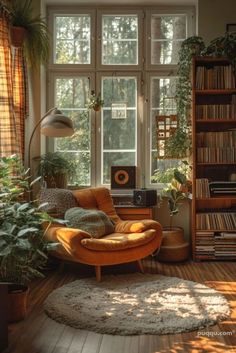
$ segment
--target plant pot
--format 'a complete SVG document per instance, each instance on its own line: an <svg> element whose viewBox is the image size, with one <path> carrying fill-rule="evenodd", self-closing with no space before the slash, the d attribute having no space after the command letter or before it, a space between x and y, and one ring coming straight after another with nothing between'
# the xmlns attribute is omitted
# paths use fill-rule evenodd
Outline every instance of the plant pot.
<svg viewBox="0 0 236 353"><path fill-rule="evenodd" d="M12 26L10 29L11 45L15 47L21 47L23 46L26 35L26 29L22 27L16 26Z"/></svg>
<svg viewBox="0 0 236 353"><path fill-rule="evenodd" d="M97 112L101 110L101 105L95 105L93 108L94 111Z"/></svg>
<svg viewBox="0 0 236 353"><path fill-rule="evenodd" d="M163 238L161 247L157 258L159 261L168 262L175 262L184 261L188 259L189 255L189 243L185 241L184 236L184 232L182 228L181 228L175 227L177 228L164 228L163 233Z"/></svg>
<svg viewBox="0 0 236 353"><path fill-rule="evenodd" d="M29 289L27 286L18 284L9 284L8 287L8 322L17 322L22 320L26 317L27 309L27 305Z"/></svg>
<svg viewBox="0 0 236 353"><path fill-rule="evenodd" d="M66 189L67 187L67 175L65 174L59 174L55 176L45 176L44 179L46 183L48 189L49 188L59 188Z"/></svg>

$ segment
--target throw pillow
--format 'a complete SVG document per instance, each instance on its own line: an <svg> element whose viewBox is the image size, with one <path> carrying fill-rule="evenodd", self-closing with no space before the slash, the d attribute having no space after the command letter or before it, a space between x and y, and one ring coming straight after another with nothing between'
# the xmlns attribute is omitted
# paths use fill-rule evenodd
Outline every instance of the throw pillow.
<svg viewBox="0 0 236 353"><path fill-rule="evenodd" d="M114 232L114 226L111 220L103 211L97 210L92 210L84 209L79 207L75 207L66 211L65 218L68 222L69 227L81 229L89 233L93 238L99 238L103 236Z"/></svg>
<svg viewBox="0 0 236 353"><path fill-rule="evenodd" d="M70 209L70 208L78 206L76 199L71 191L67 189L48 188L42 189L41 188L39 199L40 204L44 203L48 204L42 209L46 212L56 214L57 216L64 217L66 210Z"/></svg>

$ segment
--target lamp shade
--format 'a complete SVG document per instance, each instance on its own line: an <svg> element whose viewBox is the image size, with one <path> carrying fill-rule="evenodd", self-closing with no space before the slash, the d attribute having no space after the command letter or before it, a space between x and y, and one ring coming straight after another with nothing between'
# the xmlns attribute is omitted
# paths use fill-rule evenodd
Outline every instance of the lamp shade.
<svg viewBox="0 0 236 353"><path fill-rule="evenodd" d="M71 119L64 115L63 115L61 111L56 108L50 113L50 114L46 116L44 120L41 123L41 133L46 136L53 137L61 137L72 136L74 132L73 125Z"/></svg>

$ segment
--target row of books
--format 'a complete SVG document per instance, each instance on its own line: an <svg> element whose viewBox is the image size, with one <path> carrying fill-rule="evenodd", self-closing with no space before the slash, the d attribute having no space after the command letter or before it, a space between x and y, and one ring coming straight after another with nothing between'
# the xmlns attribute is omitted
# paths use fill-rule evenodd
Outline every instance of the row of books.
<svg viewBox="0 0 236 353"><path fill-rule="evenodd" d="M197 147L236 147L236 131L220 131L216 132L203 132L197 133Z"/></svg>
<svg viewBox="0 0 236 353"><path fill-rule="evenodd" d="M196 89L202 90L205 89L233 89L236 87L235 84L235 77L233 71L232 65L220 65L212 67L198 66L196 70Z"/></svg>
<svg viewBox="0 0 236 353"><path fill-rule="evenodd" d="M200 213L196 214L196 228L199 230L232 230L236 229L236 213L232 212L212 212L210 213Z"/></svg>
<svg viewBox="0 0 236 353"><path fill-rule="evenodd" d="M230 104L207 105L197 105L196 108L196 119L199 120L205 119L208 120L215 119L219 120L224 119L235 119L236 121L236 100L234 103Z"/></svg>
<svg viewBox="0 0 236 353"><path fill-rule="evenodd" d="M205 178L200 178L202 179L196 179L196 198L208 198L210 197L209 180Z"/></svg>
<svg viewBox="0 0 236 353"><path fill-rule="evenodd" d="M227 148L207 147L203 147L201 148L197 148L197 163L236 163L236 147L232 148Z"/></svg>
<svg viewBox="0 0 236 353"><path fill-rule="evenodd" d="M221 259L226 258L224 259L236 258L236 232L232 233L224 232L217 233L204 231L196 231L196 244L195 248L196 256L202 256L207 257L213 259Z"/></svg>

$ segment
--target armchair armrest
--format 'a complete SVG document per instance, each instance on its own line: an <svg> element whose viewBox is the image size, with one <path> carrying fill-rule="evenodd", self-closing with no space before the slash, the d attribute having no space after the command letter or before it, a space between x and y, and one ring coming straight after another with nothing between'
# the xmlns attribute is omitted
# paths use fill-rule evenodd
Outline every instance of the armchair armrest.
<svg viewBox="0 0 236 353"><path fill-rule="evenodd" d="M120 233L139 233L143 232L148 229L154 229L158 231L158 232L162 232L162 227L159 222L153 220L147 219L143 219L145 220L127 220L119 221L115 226L115 232Z"/></svg>
<svg viewBox="0 0 236 353"><path fill-rule="evenodd" d="M71 256L73 257L77 257L77 255L81 250L82 252L84 248L81 244L82 239L89 238L91 238L91 235L85 231L84 231L80 229L69 228L60 226L53 226L46 230L45 236L48 241L59 242L62 246L65 251Z"/></svg>

